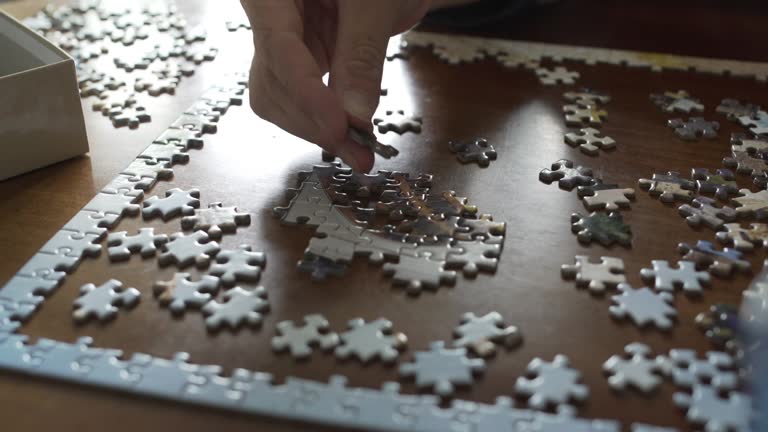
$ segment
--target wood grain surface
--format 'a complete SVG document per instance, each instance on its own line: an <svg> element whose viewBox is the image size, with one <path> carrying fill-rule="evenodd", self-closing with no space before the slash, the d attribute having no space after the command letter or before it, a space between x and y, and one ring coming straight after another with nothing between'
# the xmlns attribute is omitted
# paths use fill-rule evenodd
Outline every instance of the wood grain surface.
<svg viewBox="0 0 768 432"><path fill-rule="evenodd" d="M384 380L398 380L397 367L337 360L331 355L315 353L310 361L298 363L272 352L268 345L276 322L318 312L327 315L334 329L341 331L348 319L386 317L410 339L401 363L434 340L448 340L462 313L497 311L522 330L525 340L519 349L499 352L473 387L456 392L457 398L488 402L501 395L512 395L515 380L532 358L567 354L592 392L578 413L582 416L638 421L687 429L683 413L672 406L673 385L666 381L657 393L647 397L631 392L620 396L611 391L601 370L602 363L632 341L648 343L658 354L676 346L706 351L710 344L692 321L712 303L738 303L750 276L716 280L700 299L676 295L677 324L668 334L611 320L608 297L595 297L560 278L560 264L572 263L574 255L615 256L624 259L630 283L642 287L638 272L654 259L678 260L677 243L715 239L713 230L689 228L674 206L664 205L637 187L637 180L668 169L688 174L692 167L718 168L729 153L729 133L745 130L713 111L723 97L737 98L768 106L768 88L754 80L681 72L658 72L614 66L565 65L582 73L578 84L611 93L608 121L601 130L618 141L617 149L591 158L564 144L563 93L572 86L542 87L531 71L504 68L492 60L454 67L443 63L426 50L416 49L410 59L388 62L383 86L389 90L380 107L412 110L425 118L422 134L384 135L382 141L396 146L402 153L390 161L379 160L375 168L435 174L433 191L453 190L509 226L498 272L471 280L460 277L455 286L409 298L364 259L356 259L345 277L316 284L294 268L312 234L312 229L282 226L270 213L273 206L284 204L284 190L295 185L295 173L320 161L320 150L255 117L247 107L235 107L220 121L218 134L207 136L205 149L193 152L190 164L178 166L172 182L160 182L148 195L159 195L173 187L201 189L202 206L218 201L250 211L253 223L220 242L227 249L246 243L267 254L268 263L260 284L268 289L271 308L261 329L208 333L197 311L175 320L150 294L153 282L172 278L174 267L160 269L153 259L110 264L104 252L98 259L87 259L21 330L28 335L71 341L86 334L94 337L96 345L168 357L178 351L189 351L193 362L222 364L227 370L240 367L273 373L279 381L291 375L325 381L332 373L348 376L350 385L378 388ZM221 57L182 83L175 96L156 97L148 107L154 120L136 130L117 130L84 100L91 154L0 183L0 281L7 281L32 254L223 72L245 67L251 54L248 33L227 34L223 23L230 10L212 7L213 2L184 2L183 9L191 22L205 22L222 51ZM190 407L1 372L0 405L5 430L109 430L118 431L180 429L189 431L306 430L307 426ZM636 188L637 198L623 214L634 234L633 248L581 246L570 230L570 213L586 211L576 195L538 181L538 172L562 157L593 168L605 181ZM72 303L82 283L101 282L113 277L143 292L140 305L108 324L75 325L71 316ZM648 100L648 94L684 88L707 105L703 117L721 122L718 139L683 142L665 125L669 117ZM486 169L459 164L447 148L447 141L484 136L495 146L500 156ZM747 44L731 44L731 51L679 47L682 54L713 55L768 61L768 55ZM180 230L179 220L145 222L137 217L124 219L117 229L131 231L144 225L169 234ZM737 23L755 11L732 8L717 25L740 35L759 31ZM597 44L600 26L586 26L557 42ZM644 33L624 33L605 42L616 48L643 46ZM690 19L675 22L694 33L702 24ZM542 18L530 31L533 38L548 26ZM579 2L600 13L602 1ZM749 255L756 271L765 253ZM650 19L655 16L653 3L639 15ZM415 393L414 383L404 380L403 390ZM741 176L739 182L749 188L750 178Z"/></svg>

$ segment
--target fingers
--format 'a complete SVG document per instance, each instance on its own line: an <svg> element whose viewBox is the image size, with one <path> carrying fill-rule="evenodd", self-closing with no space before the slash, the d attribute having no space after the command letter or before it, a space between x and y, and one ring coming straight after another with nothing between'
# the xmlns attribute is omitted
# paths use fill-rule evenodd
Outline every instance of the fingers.
<svg viewBox="0 0 768 432"><path fill-rule="evenodd" d="M332 153L337 155L355 170L368 172L374 162L369 150L350 142L346 135L348 127L347 115L338 96L321 81L323 73L316 60L318 46L313 54L305 43L303 35L304 27L300 12L292 1L244 0L243 4L250 18L254 32L255 53L251 71L251 106L255 113L264 119L295 135L317 144Z"/></svg>

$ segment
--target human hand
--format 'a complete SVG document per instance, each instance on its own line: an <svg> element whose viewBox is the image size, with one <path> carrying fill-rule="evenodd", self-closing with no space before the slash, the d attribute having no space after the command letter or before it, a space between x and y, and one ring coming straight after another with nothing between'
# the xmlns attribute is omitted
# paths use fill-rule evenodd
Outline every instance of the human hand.
<svg viewBox="0 0 768 432"><path fill-rule="evenodd" d="M351 0L240 0L252 25L255 51L250 76L250 104L256 114L293 134L316 144L339 157L356 171L369 172L373 164L373 155L369 148L359 145L346 135L350 126L372 131L370 120L378 104L383 66L389 38L416 24L429 9L430 0L397 0L375 1ZM329 72L328 87L321 79Z"/></svg>

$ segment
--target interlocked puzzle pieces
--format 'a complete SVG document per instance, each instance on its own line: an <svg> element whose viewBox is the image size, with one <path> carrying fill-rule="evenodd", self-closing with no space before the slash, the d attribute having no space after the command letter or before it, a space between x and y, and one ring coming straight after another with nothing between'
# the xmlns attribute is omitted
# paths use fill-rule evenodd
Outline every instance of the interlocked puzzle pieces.
<svg viewBox="0 0 768 432"><path fill-rule="evenodd" d="M688 261L678 261L677 269L670 267L669 262L665 260L652 260L652 269L645 268L641 270L641 277L645 280L654 282L653 286L658 291L673 291L677 287L681 287L686 294L700 295L703 290L702 285L706 285L710 283L711 278L706 271L697 271L695 262Z"/></svg>
<svg viewBox="0 0 768 432"><path fill-rule="evenodd" d="M717 137L717 131L719 128L719 123L715 121L707 121L701 117L692 117L685 121L681 119L672 119L668 121L668 126L674 129L675 133L683 140L695 140L699 138L713 139Z"/></svg>
<svg viewBox="0 0 768 432"><path fill-rule="evenodd" d="M603 365L604 372L610 375L607 381L613 390L623 391L628 387L634 388L644 393L649 393L656 389L662 381L660 375L669 375L672 371L672 365L669 358L662 356L651 357L651 348L644 344L636 342L626 345L624 349L626 356L616 355L609 358Z"/></svg>
<svg viewBox="0 0 768 432"><path fill-rule="evenodd" d="M735 219L738 213L733 208L726 206L719 208L715 206L717 202L710 198L701 196L694 199L691 205L687 204L683 204L678 208L680 215L684 216L689 225L696 227L703 223L705 225L714 230L720 229L724 223Z"/></svg>
<svg viewBox="0 0 768 432"><path fill-rule="evenodd" d="M553 181L557 181L560 188L570 191L577 186L588 186L594 184L596 180L593 177L593 170L587 167L579 166L574 167L573 161L566 159L561 159L551 164L549 169L543 169L539 174L539 180L550 185Z"/></svg>
<svg viewBox="0 0 768 432"><path fill-rule="evenodd" d="M615 140L607 136L601 136L601 132L599 130L592 128L581 128L578 133L572 132L565 134L564 138L567 143L572 146L579 146L579 149L584 153L592 156L597 155L600 149L606 150L614 148L616 144Z"/></svg>
<svg viewBox="0 0 768 432"><path fill-rule="evenodd" d="M699 240L695 246L684 243L678 244L678 249L681 254L684 254L683 259L687 261L694 261L698 269L707 269L712 273L719 277L729 277L734 271L748 272L751 268L749 261L741 259L743 255L738 250L726 248L721 251L716 250L711 242Z"/></svg>
<svg viewBox="0 0 768 432"><path fill-rule="evenodd" d="M608 287L614 287L621 283L627 282L624 273L624 262L620 258L610 257L601 257L599 263L591 262L588 256L579 255L575 257L575 264L570 265L566 264L561 266L561 274L564 279L575 279L577 284L582 286L586 285L592 294L603 294Z"/></svg>
<svg viewBox="0 0 768 432"><path fill-rule="evenodd" d="M118 310L117 306L121 305L127 308L134 306L139 300L140 296L140 292L134 288L122 288L122 282L112 279L99 286L92 284L83 285L80 290L81 296L75 300L74 305L73 318L78 322L83 322L91 318L94 318L100 321L107 321L116 317Z"/></svg>
<svg viewBox="0 0 768 432"><path fill-rule="evenodd" d="M638 183L640 188L648 191L651 196L658 196L661 201L667 203L671 203L676 200L689 201L693 198L696 184L692 181L681 178L677 172L670 171L665 174L654 173L652 179L640 179Z"/></svg>
<svg viewBox="0 0 768 432"><path fill-rule="evenodd" d="M616 184L606 184L599 182L589 186L579 186L577 190L578 195L583 198L584 204L588 210L602 210L613 211L618 210L622 207L628 207L630 204L630 199L634 199L635 195L634 189L628 188L621 188Z"/></svg>
<svg viewBox="0 0 768 432"><path fill-rule="evenodd" d="M577 91L570 91L563 94L563 96L566 100L583 106L586 105L591 105L606 104L610 102L611 98L609 95L589 88L582 88Z"/></svg>
<svg viewBox="0 0 768 432"><path fill-rule="evenodd" d="M378 357L385 363L393 363L399 355L399 350L403 348L407 342L407 337L402 333L392 331L393 324L388 320L382 318L366 323L361 317L348 321L349 330L340 335L341 343L335 350L335 355L339 358L344 359L353 356L362 362L366 363Z"/></svg>
<svg viewBox="0 0 768 432"><path fill-rule="evenodd" d="M761 157L764 157L765 153L768 152L768 137L754 137L750 138L746 133L731 133L731 147L732 151L747 152L751 154L755 154Z"/></svg>
<svg viewBox="0 0 768 432"><path fill-rule="evenodd" d="M636 326L641 327L652 325L662 330L667 330L671 329L673 322L670 318L677 316L677 311L671 304L675 298L671 292L664 292L656 293L645 287L634 289L626 283L619 284L618 288L621 294L612 296L612 301L617 304L609 307L610 314L617 319L621 319L630 318Z"/></svg>
<svg viewBox="0 0 768 432"><path fill-rule="evenodd" d="M534 409L543 410L551 406L560 408L572 401L583 402L589 395L589 389L584 385L578 383L581 377L580 372L569 367L569 359L563 355L556 355L551 363L538 358L532 359L527 368L527 373L536 377L532 379L519 377L515 384L515 392L528 397L528 405Z"/></svg>
<svg viewBox="0 0 768 432"><path fill-rule="evenodd" d="M476 163L480 166L485 167L489 165L491 160L497 159L497 153L493 146L484 138L471 139L473 140L455 141L449 142L448 146L451 152L455 153L458 160L462 163Z"/></svg>
<svg viewBox="0 0 768 432"><path fill-rule="evenodd" d="M502 316L497 312L491 312L479 317L473 313L469 312L462 316L460 325L453 331L456 338L453 343L454 347L468 348L478 356L485 357L493 355L496 350L496 342L508 348L512 348L518 345L522 342L522 337L517 327L513 326L504 327L504 322Z"/></svg>
<svg viewBox="0 0 768 432"><path fill-rule="evenodd" d="M591 243L594 239L606 247L618 243L626 247L630 247L632 238L631 227L623 223L623 218L620 213L614 212L608 214L595 212L585 216L579 213L571 214L572 232L576 233L579 241L583 243Z"/></svg>
<svg viewBox="0 0 768 432"><path fill-rule="evenodd" d="M170 281L158 281L153 286L153 291L161 305L167 306L172 313L177 315L183 314L189 307L200 308L211 300L213 295L218 291L219 285L219 278L212 276L203 276L199 281L190 281L190 273L176 273Z"/></svg>
<svg viewBox="0 0 768 432"><path fill-rule="evenodd" d="M727 167L736 169L738 173L742 174L751 175L755 177L768 175L768 167L766 164L765 160L753 157L748 151L744 151L732 150L732 156L723 159L723 164Z"/></svg>
<svg viewBox="0 0 768 432"><path fill-rule="evenodd" d="M482 372L485 368L485 362L481 359L469 359L466 355L466 349L462 348L446 349L442 341L431 342L429 351L422 351L414 353L414 362L401 364L399 371L401 376L414 376L416 380L416 385L421 388L431 386L438 395L445 397L453 394L455 385L469 385L474 381L473 374Z"/></svg>
<svg viewBox="0 0 768 432"><path fill-rule="evenodd" d="M262 313L269 309L266 290L261 286L251 290L247 290L240 287L235 287L224 292L224 302L219 302L215 300L210 301L203 306L202 311L207 317L205 321L206 325L209 330L215 331L219 329L223 326L227 326L234 330L245 324L252 327L260 326L262 319Z"/></svg>
<svg viewBox="0 0 768 432"><path fill-rule="evenodd" d="M272 338L271 343L273 349L278 352L288 350L293 357L299 359L306 358L311 355L313 345L317 345L323 350L328 350L335 347L339 344L340 339L337 333L329 331L329 324L326 318L318 314L304 316L304 325L298 326L291 321L283 321L278 323L276 329L277 335Z"/></svg>

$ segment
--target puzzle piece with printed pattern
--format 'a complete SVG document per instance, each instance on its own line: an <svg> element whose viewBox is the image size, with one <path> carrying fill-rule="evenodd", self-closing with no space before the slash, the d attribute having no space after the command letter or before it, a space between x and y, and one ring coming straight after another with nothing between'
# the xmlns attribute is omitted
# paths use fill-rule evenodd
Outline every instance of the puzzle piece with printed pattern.
<svg viewBox="0 0 768 432"><path fill-rule="evenodd" d="M563 111L565 115L566 124L570 126L584 126L588 125L595 126L600 126L608 115L607 111L600 109L594 105L567 104L563 106Z"/></svg>
<svg viewBox="0 0 768 432"><path fill-rule="evenodd" d="M699 193L714 194L719 200L727 200L730 195L737 194L739 189L738 184L736 183L734 174L731 170L725 169L718 169L712 174L708 169L700 168L693 168L691 176L693 180L696 180L697 189Z"/></svg>
<svg viewBox="0 0 768 432"><path fill-rule="evenodd" d="M679 90L676 92L672 92L668 91L662 94L651 94L650 97L651 101L662 109L662 111L669 113L676 112L684 113L697 112L701 112L704 110L704 106L698 99L692 98L685 90Z"/></svg>
<svg viewBox="0 0 768 432"><path fill-rule="evenodd" d="M321 281L326 279L330 276L340 277L346 273L347 265L341 262L337 262L331 259L309 252L305 252L303 258L298 262L297 267L300 272L310 273L313 280Z"/></svg>
<svg viewBox="0 0 768 432"><path fill-rule="evenodd" d="M652 179L640 179L638 182L640 188L648 191L651 196L658 196L660 200L665 203L671 203L676 200L685 201L690 201L694 196L695 182L681 178L678 172L669 171L667 174L653 174Z"/></svg>
<svg viewBox="0 0 768 432"><path fill-rule="evenodd" d="M461 227L469 228L469 232L457 232L455 235L456 240L462 241L477 240L482 240L486 243L491 244L503 244L506 232L506 222L494 222L490 215L481 215L478 219L460 218L457 224Z"/></svg>
<svg viewBox="0 0 768 432"><path fill-rule="evenodd" d="M618 284L626 282L626 277L624 273L624 263L622 259L613 257L601 257L598 263L592 262L588 256L579 255L575 257L575 264L565 264L561 266L561 276L567 280L575 279L578 286L587 286L591 294L602 294L610 287L616 287Z"/></svg>
<svg viewBox="0 0 768 432"><path fill-rule="evenodd" d="M719 277L728 277L737 271L746 273L750 271L752 265L747 261L742 259L742 254L738 250L726 248L721 251L716 250L710 241L699 240L695 246L683 243L678 244L678 250L683 256L683 260L695 262L697 269L707 269L713 274Z"/></svg>
<svg viewBox="0 0 768 432"><path fill-rule="evenodd" d="M573 213L571 216L572 230L577 236L578 240L582 243L590 243L595 240L607 247L612 245L618 243L625 247L631 247L632 234L630 226L624 224L623 219L620 213L614 212L608 214L594 212L586 216L579 213Z"/></svg>
<svg viewBox="0 0 768 432"><path fill-rule="evenodd" d="M597 155L601 149L606 150L613 149L616 145L616 141L612 138L608 136L602 136L602 133L598 130L590 127L579 129L579 132L568 132L564 137L566 143L572 146L578 146L582 153L593 156Z"/></svg>
<svg viewBox="0 0 768 432"><path fill-rule="evenodd" d="M739 117L739 121L743 126L748 127L753 134L759 136L764 135L768 135L768 112L761 110L752 115L743 116Z"/></svg>
<svg viewBox="0 0 768 432"><path fill-rule="evenodd" d="M582 88L577 91L570 91L563 94L563 96L567 101L578 104L583 106L588 105L608 104L612 98L610 96L602 92L587 88Z"/></svg>
<svg viewBox="0 0 768 432"><path fill-rule="evenodd" d="M717 137L717 132L719 128L719 123L715 121L707 121L701 117L691 117L685 121L681 119L672 119L668 121L668 126L674 129L674 131L682 140L695 140L699 138L714 139Z"/></svg>
<svg viewBox="0 0 768 432"><path fill-rule="evenodd" d="M485 138L478 138L476 139L457 141L452 141L448 143L449 150L456 155L457 159L464 164L476 162L480 167L485 167L489 165L491 160L496 160L497 153L493 146L489 144Z"/></svg>
<svg viewBox="0 0 768 432"><path fill-rule="evenodd" d="M593 177L593 172L591 168L580 166L574 167L573 161L566 159L561 159L551 164L549 169L543 169L539 174L539 180L547 184L557 181L560 188L570 191L577 186L589 186L595 184L596 180Z"/></svg>
<svg viewBox="0 0 768 432"><path fill-rule="evenodd" d="M751 117L757 114L757 112L761 110L761 107L750 103L743 103L735 99L727 98L722 100L715 110L717 113L725 114L730 121L738 122L740 117L747 116Z"/></svg>
<svg viewBox="0 0 768 432"><path fill-rule="evenodd" d="M768 217L768 191L764 190L754 193L747 189L742 189L739 191L740 195L732 200L739 205L735 211L740 216L744 216L753 217L759 221Z"/></svg>
<svg viewBox="0 0 768 432"><path fill-rule="evenodd" d="M737 250L745 252L751 252L757 247L768 248L768 225L761 223L751 223L749 229L743 228L737 223L724 224L725 231L716 232L716 238L720 241L726 244L731 245Z"/></svg>
<svg viewBox="0 0 768 432"><path fill-rule="evenodd" d="M768 137L750 137L750 135L743 133L731 133L731 147L732 151L747 152L752 155L756 155L763 159L768 151Z"/></svg>
<svg viewBox="0 0 768 432"><path fill-rule="evenodd" d="M723 164L727 167L736 169L738 173L756 177L768 176L768 167L765 160L753 157L749 152L732 150L732 156L723 159Z"/></svg>
<svg viewBox="0 0 768 432"><path fill-rule="evenodd" d="M734 220L737 215L736 210L731 207L725 206L718 208L714 199L701 196L694 199L691 204L683 204L678 209L680 215L686 218L687 223L691 226L696 227L700 226L702 223L713 230L718 230L722 227L724 223Z"/></svg>

